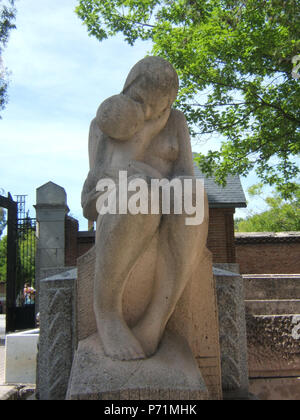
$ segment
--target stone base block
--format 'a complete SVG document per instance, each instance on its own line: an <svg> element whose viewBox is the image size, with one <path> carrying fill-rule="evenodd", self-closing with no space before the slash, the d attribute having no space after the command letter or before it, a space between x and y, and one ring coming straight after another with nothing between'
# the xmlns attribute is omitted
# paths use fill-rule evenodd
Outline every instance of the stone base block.
<svg viewBox="0 0 300 420"><path fill-rule="evenodd" d="M185 339L202 375L210 396L211 400L222 400L219 330L215 277L212 271L212 257L209 251L205 250L201 258L200 254L198 264L195 268L187 285L167 325L168 331L177 334ZM155 280L156 242L155 238L145 253L138 261L127 282L123 300L123 312L125 320L130 328L136 324L150 303ZM94 247L78 259L77 302L76 318L77 322L77 349L78 343L96 333L97 329L93 306L93 288L96 255ZM55 325L55 331L62 327ZM174 368L169 362L171 372ZM42 377L48 376L43 373Z"/></svg>
<svg viewBox="0 0 300 420"><path fill-rule="evenodd" d="M258 315L264 315L268 314L275 315L298 314L300 314L300 299L282 299L278 300L245 300L246 305L246 309L247 313L257 316Z"/></svg>
<svg viewBox="0 0 300 420"><path fill-rule="evenodd" d="M74 358L67 396L67 400L209 400L209 394L196 362L189 347L184 339L170 332L166 332L159 349L155 355L149 359L133 361L117 361L105 356L98 334L94 334L80 342Z"/></svg>
<svg viewBox="0 0 300 420"><path fill-rule="evenodd" d="M37 345L39 337L39 329L35 329L18 333L10 334L6 336L6 347L5 370L5 384L35 384L36 380L36 367Z"/></svg>
<svg viewBox="0 0 300 420"><path fill-rule="evenodd" d="M249 376L252 378L285 377L300 376L300 343L299 339L300 335L300 315L283 315L279 316L275 315L255 316L247 314L247 332L249 365Z"/></svg>
<svg viewBox="0 0 300 420"><path fill-rule="evenodd" d="M258 378L250 380L250 388L251 392L255 394L259 400L289 401L300 400L300 377L294 377L296 378L289 377L291 378Z"/></svg>

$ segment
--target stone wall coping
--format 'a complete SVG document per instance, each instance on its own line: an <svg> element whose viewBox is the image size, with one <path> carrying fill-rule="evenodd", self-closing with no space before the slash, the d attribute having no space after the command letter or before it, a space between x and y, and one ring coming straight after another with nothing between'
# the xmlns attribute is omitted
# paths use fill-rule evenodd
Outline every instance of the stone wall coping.
<svg viewBox="0 0 300 420"><path fill-rule="evenodd" d="M85 237L91 238L95 237L95 231L79 231L77 235L79 239L80 238L87 238Z"/></svg>
<svg viewBox="0 0 300 420"><path fill-rule="evenodd" d="M280 318L284 319L288 318L292 318L300 316L300 315L296 314L266 314L262 315L249 315L254 318L265 319L273 319Z"/></svg>
<svg viewBox="0 0 300 420"><path fill-rule="evenodd" d="M73 269L65 271L55 275L45 278L40 281L44 282L53 281L70 279L71 280L76 279L77 277L77 268L73 268Z"/></svg>
<svg viewBox="0 0 300 420"><path fill-rule="evenodd" d="M279 279L295 279L300 280L300 274L270 274L267 273L263 274L242 274L242 277L245 279L255 280L260 279L266 280Z"/></svg>
<svg viewBox="0 0 300 420"><path fill-rule="evenodd" d="M59 210L63 209L64 210L68 213L69 211L69 207L65 204L59 204L43 203L39 203L32 206L37 210L49 209L53 210L57 209Z"/></svg>
<svg viewBox="0 0 300 420"><path fill-rule="evenodd" d="M242 276L238 273L222 269L214 267L213 268L213 273L215 276L230 277L239 277Z"/></svg>
<svg viewBox="0 0 300 420"><path fill-rule="evenodd" d="M300 231L292 231L290 232L235 232L235 242L238 246L240 244L265 243L280 243L287 242L296 243L300 242Z"/></svg>

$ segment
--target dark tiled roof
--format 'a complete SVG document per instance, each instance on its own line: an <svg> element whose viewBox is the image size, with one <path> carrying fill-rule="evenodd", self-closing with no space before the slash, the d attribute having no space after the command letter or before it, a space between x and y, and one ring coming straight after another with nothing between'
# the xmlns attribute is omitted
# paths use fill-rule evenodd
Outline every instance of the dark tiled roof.
<svg viewBox="0 0 300 420"><path fill-rule="evenodd" d="M196 163L194 163L195 177L204 179L205 188L207 193L210 207L213 208L236 207L247 207L245 195L241 184L239 176L229 176L227 179L227 184L224 188L216 183L213 177L205 177L200 170Z"/></svg>

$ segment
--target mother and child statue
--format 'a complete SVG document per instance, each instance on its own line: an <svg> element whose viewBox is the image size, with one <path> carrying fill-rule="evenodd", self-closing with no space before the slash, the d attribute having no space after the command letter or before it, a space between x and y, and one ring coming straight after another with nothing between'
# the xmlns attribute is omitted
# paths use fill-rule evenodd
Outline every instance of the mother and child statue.
<svg viewBox="0 0 300 420"><path fill-rule="evenodd" d="M149 56L141 60L131 69L121 93L107 99L100 105L96 117L91 123L88 148L90 169L82 190L82 204L84 216L89 220L96 222L94 290L93 305L97 328L105 355L114 360L127 361L149 358L156 353L167 324L190 279L192 271L206 248L208 228L208 203L204 189L199 188L195 177L189 132L185 117L181 111L171 108L178 94L179 84L178 76L172 65L162 58ZM124 293L128 279L137 263L154 238L156 248L155 273L148 304L133 325L128 325L124 317ZM153 194L153 185L162 181L184 186L184 180L189 180L189 197L196 208L202 208L202 213L198 223L187 223L187 211L174 208L179 199L188 197L181 187L169 196L169 211L163 211L162 194ZM136 202L136 191L130 188L123 192L119 174L127 175L127 184L140 186L139 199L146 199L150 206L144 211L129 212L124 200ZM117 208L122 207L122 211L112 211Z"/></svg>

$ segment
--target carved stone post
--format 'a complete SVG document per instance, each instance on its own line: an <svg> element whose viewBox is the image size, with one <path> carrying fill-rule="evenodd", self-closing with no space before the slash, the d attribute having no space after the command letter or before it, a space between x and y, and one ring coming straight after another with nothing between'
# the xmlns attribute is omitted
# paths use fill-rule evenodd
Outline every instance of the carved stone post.
<svg viewBox="0 0 300 420"><path fill-rule="evenodd" d="M43 273L48 269L61 268L65 266L65 217L69 210L67 204L67 198L65 190L61 187L52 182L48 182L37 189L36 194L36 203L35 207L36 211L37 227L37 240L36 263L36 279L37 299L36 306L38 312L39 310L39 287L40 279L44 277Z"/></svg>

